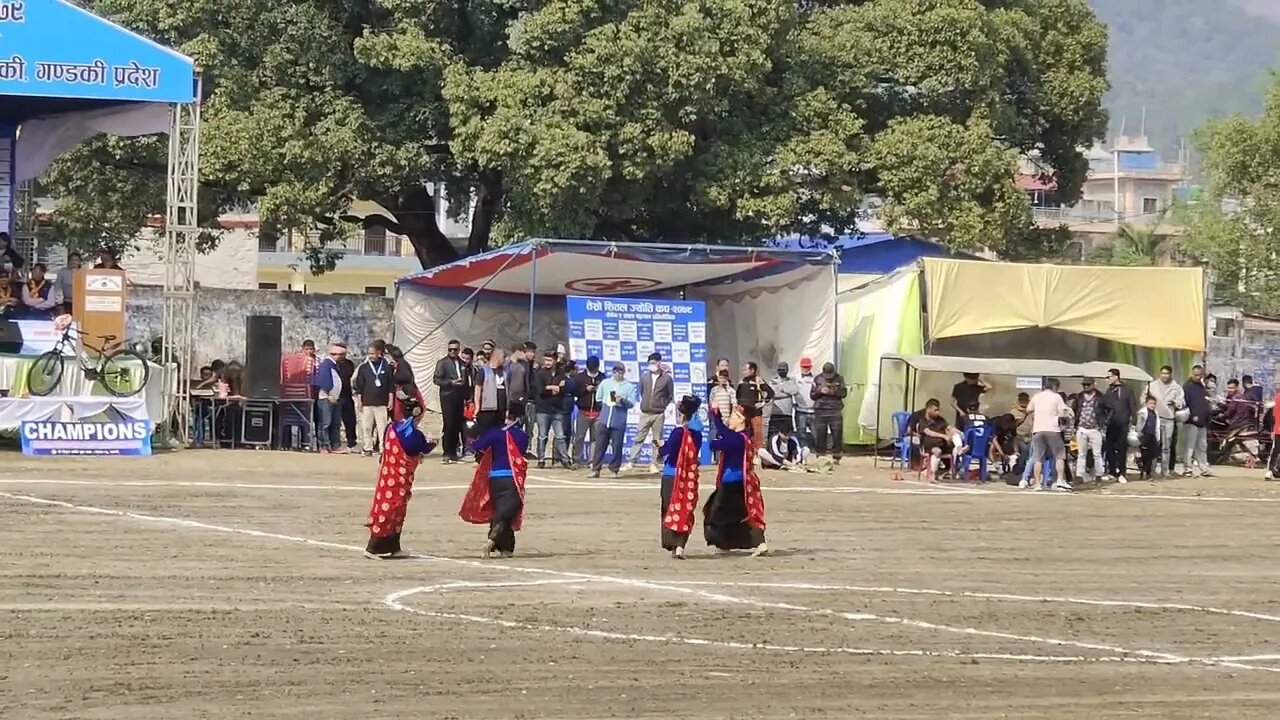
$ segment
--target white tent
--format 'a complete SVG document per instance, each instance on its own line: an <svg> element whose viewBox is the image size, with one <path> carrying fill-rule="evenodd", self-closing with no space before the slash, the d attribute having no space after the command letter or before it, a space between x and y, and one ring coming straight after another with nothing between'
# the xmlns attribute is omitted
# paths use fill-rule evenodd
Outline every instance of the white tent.
<svg viewBox="0 0 1280 720"><path fill-rule="evenodd" d="M565 296L681 297L707 303L708 350L712 358L727 357L734 365L755 360L765 372L780 360L796 366L801 357L809 357L818 365L836 358L836 256L833 252L759 248L609 243L587 241L529 240L400 279L395 314L395 337L423 386L451 338L475 348L488 339L505 348L530 339L545 348L568 343ZM439 400L428 392L429 405Z"/></svg>

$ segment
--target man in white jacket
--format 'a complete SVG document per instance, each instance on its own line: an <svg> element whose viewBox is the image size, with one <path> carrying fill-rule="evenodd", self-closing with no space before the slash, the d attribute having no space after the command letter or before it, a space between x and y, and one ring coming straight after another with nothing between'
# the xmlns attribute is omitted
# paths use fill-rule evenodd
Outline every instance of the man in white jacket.
<svg viewBox="0 0 1280 720"><path fill-rule="evenodd" d="M1158 378L1149 383L1146 393L1156 399L1155 411L1159 425L1158 435L1160 442L1160 450L1159 461L1161 474L1167 477L1172 473L1172 439L1174 435L1176 412L1186 407L1185 395L1182 386L1173 381L1173 369L1167 364L1160 369Z"/></svg>

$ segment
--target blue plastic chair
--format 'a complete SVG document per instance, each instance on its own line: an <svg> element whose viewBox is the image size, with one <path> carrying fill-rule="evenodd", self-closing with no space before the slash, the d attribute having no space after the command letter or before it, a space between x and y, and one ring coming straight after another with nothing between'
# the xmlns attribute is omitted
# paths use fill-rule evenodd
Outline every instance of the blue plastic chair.
<svg viewBox="0 0 1280 720"><path fill-rule="evenodd" d="M904 470L909 467L912 446L910 440L907 436L907 423L912 413L900 411L892 414L895 436L893 443L895 454L891 467L899 467Z"/></svg>
<svg viewBox="0 0 1280 720"><path fill-rule="evenodd" d="M994 435L994 427L989 423L985 423L979 426L966 428L964 435L965 445L969 448L968 452L960 456L956 476L962 480L967 479L969 466L972 459L977 459L979 476L979 482L986 482L988 473L988 459L990 442Z"/></svg>

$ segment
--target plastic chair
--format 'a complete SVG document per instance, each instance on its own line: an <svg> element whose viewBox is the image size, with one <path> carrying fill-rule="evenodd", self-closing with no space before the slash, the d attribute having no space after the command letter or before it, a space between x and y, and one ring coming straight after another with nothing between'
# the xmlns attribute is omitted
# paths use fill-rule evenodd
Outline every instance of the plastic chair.
<svg viewBox="0 0 1280 720"><path fill-rule="evenodd" d="M895 453L891 467L899 467L904 470L909 467L912 445L907 434L907 423L912 413L900 411L892 413L892 419L895 435L893 446Z"/></svg>
<svg viewBox="0 0 1280 720"><path fill-rule="evenodd" d="M989 448L994 432L992 424L986 423L976 427L970 427L965 430L964 437L965 445L969 448L968 452L960 456L956 476L961 479L967 479L970 461L976 458L978 463L979 482L987 482Z"/></svg>

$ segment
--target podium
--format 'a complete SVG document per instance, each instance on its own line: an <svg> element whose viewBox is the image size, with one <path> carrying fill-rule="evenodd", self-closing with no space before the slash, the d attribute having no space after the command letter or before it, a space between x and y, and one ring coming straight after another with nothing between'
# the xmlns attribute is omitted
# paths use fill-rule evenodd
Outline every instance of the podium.
<svg viewBox="0 0 1280 720"><path fill-rule="evenodd" d="M95 345L104 345L104 351L126 342L126 323L125 306L127 287L124 270L114 269L81 268L73 272L73 315L82 336ZM115 336L113 343L102 342L102 336Z"/></svg>

